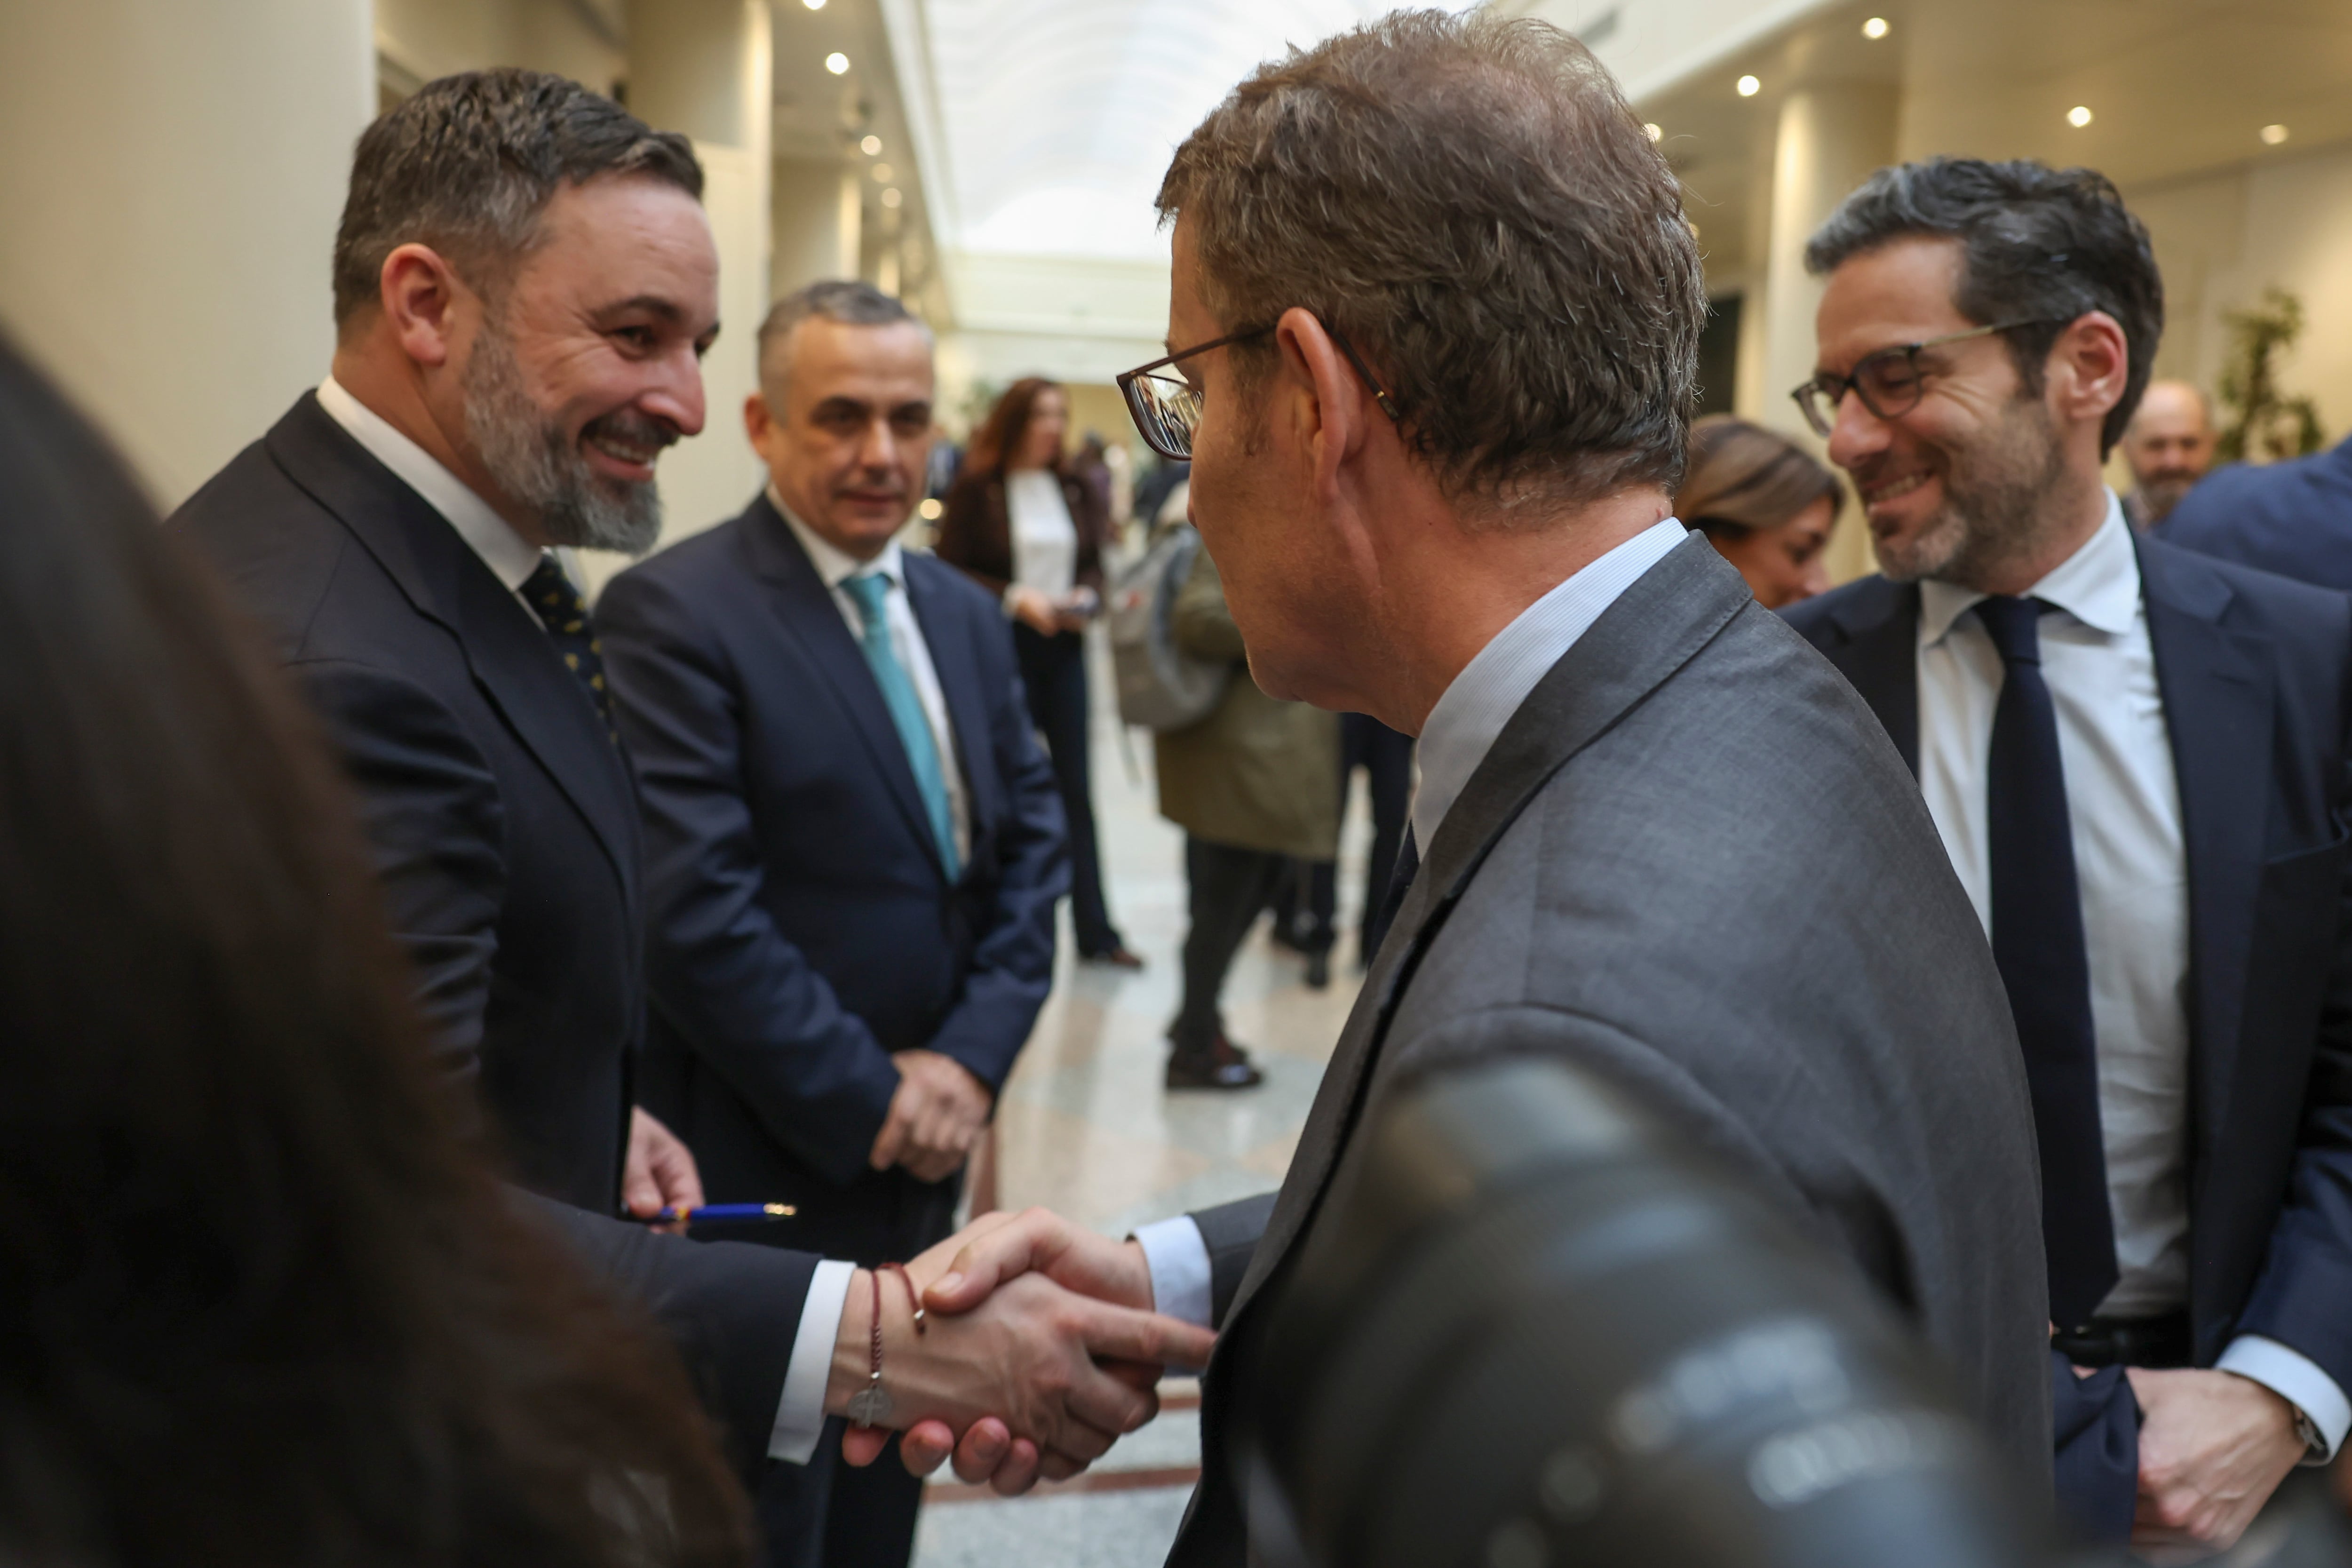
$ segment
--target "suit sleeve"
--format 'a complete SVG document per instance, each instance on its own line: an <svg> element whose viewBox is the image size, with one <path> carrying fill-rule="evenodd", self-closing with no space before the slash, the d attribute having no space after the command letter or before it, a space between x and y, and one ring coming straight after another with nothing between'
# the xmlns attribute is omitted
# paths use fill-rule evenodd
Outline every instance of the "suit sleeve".
<svg viewBox="0 0 2352 1568"><path fill-rule="evenodd" d="M695 617L662 585L634 575L615 580L598 607L602 647L617 715L638 774L647 847L648 973L655 1006L688 1038L700 1058L750 1102L770 1135L835 1183L862 1175L900 1079L897 1068L864 1022L845 1009L826 981L776 926L761 900L764 876L743 779L738 679L723 655L705 646Z"/></svg>
<svg viewBox="0 0 2352 1568"><path fill-rule="evenodd" d="M2343 842L2352 817L2352 726L2347 727L2336 758L2335 843L2296 857L2294 865L2272 869L2314 881L2308 897L2288 900L2330 925L2326 937L2326 973L2304 1097L2304 1110L2285 1195L2260 1274L2235 1326L2236 1333L2271 1339L2306 1357L2345 1394L2352 1394L2352 858ZM2352 704L2352 668L2341 678L2347 704Z"/></svg>
<svg viewBox="0 0 2352 1568"><path fill-rule="evenodd" d="M496 778L455 717L423 688L371 666L351 661L316 660L292 666L332 738L356 791L389 925L415 967L418 998L438 1056L454 1078L477 1079L499 914L506 886L503 815Z"/></svg>
<svg viewBox="0 0 2352 1568"><path fill-rule="evenodd" d="M821 1259L810 1254L741 1242L701 1242L652 1233L645 1226L593 1215L517 1189L509 1189L527 1215L551 1228L590 1269L606 1281L623 1299L641 1306L678 1349L705 1405L719 1422L730 1458L745 1476L756 1477L768 1454L803 1303Z"/></svg>
<svg viewBox="0 0 2352 1568"><path fill-rule="evenodd" d="M975 605L970 630L991 698L986 758L1003 781L1007 807L995 827L996 881L985 926L978 934L961 994L929 1043L929 1048L954 1058L992 1089L1001 1089L1046 998L1052 980L1055 903L1069 889L1065 816L1051 766L1035 737L1013 653L1010 633L1001 618Z"/></svg>
<svg viewBox="0 0 2352 1568"><path fill-rule="evenodd" d="M1278 1194L1270 1192L1190 1214L1207 1252L1210 1268L1211 1326L1223 1326L1260 1240L1268 1226Z"/></svg>

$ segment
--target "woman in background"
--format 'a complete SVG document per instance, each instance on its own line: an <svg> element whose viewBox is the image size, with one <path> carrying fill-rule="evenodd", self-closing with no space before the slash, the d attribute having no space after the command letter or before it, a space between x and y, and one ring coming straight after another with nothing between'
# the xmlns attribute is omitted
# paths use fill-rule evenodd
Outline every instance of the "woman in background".
<svg viewBox="0 0 2352 1568"><path fill-rule="evenodd" d="M1099 609L1103 580L1101 552L1108 523L1102 498L1073 471L1064 449L1068 422L1067 399L1059 384L1032 376L1010 386L971 440L962 473L946 499L935 552L1002 598L1013 632L1033 721L1044 735L1065 808L1071 858L1073 924L1080 959L1130 970L1143 967L1111 921L1104 894L1090 788L1088 710L1084 628Z"/></svg>
<svg viewBox="0 0 2352 1568"><path fill-rule="evenodd" d="M435 1079L341 785L305 713L171 539L110 452L4 343L0 352L0 1562L78 1564L726 1564L748 1560L746 1511L671 1352L625 1321L551 1237L527 1223L457 1129L462 1087Z"/></svg>
<svg viewBox="0 0 2352 1568"><path fill-rule="evenodd" d="M1686 526L1704 533L1715 549L1740 572L1761 605L1773 611L1825 591L1830 585L1823 554L1841 510L1843 492L1836 475L1786 437L1730 416L1709 416L1692 426L1685 478L1675 499L1676 515Z"/></svg>

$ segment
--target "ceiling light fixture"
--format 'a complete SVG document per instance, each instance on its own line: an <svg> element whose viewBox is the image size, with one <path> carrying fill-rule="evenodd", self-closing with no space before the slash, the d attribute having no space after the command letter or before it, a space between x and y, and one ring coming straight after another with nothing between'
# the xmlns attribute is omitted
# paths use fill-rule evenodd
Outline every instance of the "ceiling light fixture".
<svg viewBox="0 0 2352 1568"><path fill-rule="evenodd" d="M2284 124L2273 123L2263 127L2259 133L2260 138L2265 144L2274 146L2282 144L2288 140L2290 132Z"/></svg>
<svg viewBox="0 0 2352 1568"><path fill-rule="evenodd" d="M1872 16L1862 24L1862 35L1871 40L1884 39L1891 29L1887 19L1882 16Z"/></svg>
<svg viewBox="0 0 2352 1568"><path fill-rule="evenodd" d="M821 11L826 4L826 0L803 0L803 6L811 11Z"/></svg>
<svg viewBox="0 0 2352 1568"><path fill-rule="evenodd" d="M903 200L902 193L896 187L884 189L881 195L881 204L885 208L897 209L901 206Z"/></svg>
<svg viewBox="0 0 2352 1568"><path fill-rule="evenodd" d="M863 153L869 156L878 156L882 150L882 142L879 136L869 134L863 138L859 145Z"/></svg>
<svg viewBox="0 0 2352 1568"><path fill-rule="evenodd" d="M844 53L835 52L827 55L824 62L826 69L832 74L838 76L845 74L850 68L849 59Z"/></svg>
<svg viewBox="0 0 2352 1568"><path fill-rule="evenodd" d="M1742 75L1736 83L1736 89L1741 97L1754 97L1760 89L1760 81L1755 75Z"/></svg>
<svg viewBox="0 0 2352 1568"><path fill-rule="evenodd" d="M2078 129L2087 127L2094 120L2094 113L2088 107L2078 105L2069 110L2065 117L2069 124Z"/></svg>

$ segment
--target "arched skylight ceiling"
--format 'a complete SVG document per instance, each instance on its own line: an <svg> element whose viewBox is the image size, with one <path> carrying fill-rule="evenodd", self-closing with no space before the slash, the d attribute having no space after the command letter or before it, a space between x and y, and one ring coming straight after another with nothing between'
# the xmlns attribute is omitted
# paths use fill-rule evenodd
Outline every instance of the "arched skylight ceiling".
<svg viewBox="0 0 2352 1568"><path fill-rule="evenodd" d="M1396 0L919 0L929 56L929 93L935 114L937 170L925 171L950 200L942 239L969 252L1142 259L1165 258L1167 241L1157 227L1151 202L1174 147L1258 63L1392 10Z"/></svg>

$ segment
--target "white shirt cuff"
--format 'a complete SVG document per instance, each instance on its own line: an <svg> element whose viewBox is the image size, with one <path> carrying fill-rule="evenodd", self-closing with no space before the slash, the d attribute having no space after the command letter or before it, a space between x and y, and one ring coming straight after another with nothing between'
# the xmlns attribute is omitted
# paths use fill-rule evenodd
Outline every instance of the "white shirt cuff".
<svg viewBox="0 0 2352 1568"><path fill-rule="evenodd" d="M825 1418L824 1401L855 1266L846 1261L824 1260L817 1264L801 1313L767 1454L772 1458L797 1465L808 1464L823 1434Z"/></svg>
<svg viewBox="0 0 2352 1568"><path fill-rule="evenodd" d="M1202 1328L1212 1328L1212 1267L1206 1243L1193 1219L1181 1215L1140 1227L1133 1234L1145 1254L1154 1292L1154 1310L1166 1316Z"/></svg>
<svg viewBox="0 0 2352 1568"><path fill-rule="evenodd" d="M2242 1335L2233 1341L2217 1363L2217 1369L2242 1376L2272 1390L2302 1412L2317 1430L2326 1444L2326 1453L2309 1461L2316 1463L2334 1458L2352 1425L2352 1404L2334 1379L2305 1356L2280 1342L2262 1336Z"/></svg>

